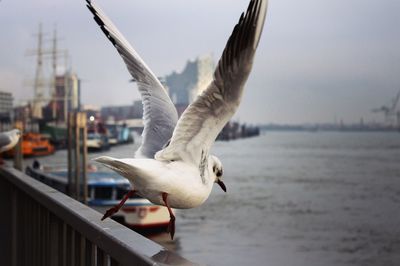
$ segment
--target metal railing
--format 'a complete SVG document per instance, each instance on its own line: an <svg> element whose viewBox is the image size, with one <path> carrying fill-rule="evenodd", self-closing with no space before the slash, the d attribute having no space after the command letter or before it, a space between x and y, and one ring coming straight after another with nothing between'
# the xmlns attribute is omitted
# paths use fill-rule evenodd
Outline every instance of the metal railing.
<svg viewBox="0 0 400 266"><path fill-rule="evenodd" d="M36 265L45 266L62 265L66 266L75 265L187 265L194 265L193 263L166 249L152 241L109 219L100 222L101 214L69 197L13 168L5 167L0 167L0 229L0 251L1 265Z"/></svg>

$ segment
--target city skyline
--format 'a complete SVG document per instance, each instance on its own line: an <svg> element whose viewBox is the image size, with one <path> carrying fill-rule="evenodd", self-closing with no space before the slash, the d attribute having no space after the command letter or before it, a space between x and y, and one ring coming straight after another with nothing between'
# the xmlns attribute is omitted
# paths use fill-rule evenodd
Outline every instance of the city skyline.
<svg viewBox="0 0 400 266"><path fill-rule="evenodd" d="M235 119L243 122L258 123L311 123L332 122L336 119L348 123L360 121L383 121L383 114L373 114L370 110L389 103L400 88L400 53L398 49L400 42L400 19L397 15L400 3L392 0L378 2L370 1L332 1L321 3L316 0L300 1L271 1L264 31L256 57L253 70L246 86L242 103ZM36 41L32 36L37 30L39 21L43 23L44 31L51 34L55 23L61 37L60 48L68 48L72 68L82 80L82 100L83 104L106 105L127 105L140 98L134 84L129 83L130 76L119 56L97 28L86 8L84 1L73 2L41 0L31 4L18 0L0 2L0 23L8 26L2 29L3 40L0 45L0 89L13 92L17 103L32 96L34 90L27 85L27 80L34 77L35 58L25 58L26 51L36 46ZM180 73L188 60L211 53L216 63L229 36L241 13L247 5L248 0L194 1L189 2L180 0L162 1L112 1L98 0L97 2L116 24L157 76L165 76L175 71Z"/></svg>

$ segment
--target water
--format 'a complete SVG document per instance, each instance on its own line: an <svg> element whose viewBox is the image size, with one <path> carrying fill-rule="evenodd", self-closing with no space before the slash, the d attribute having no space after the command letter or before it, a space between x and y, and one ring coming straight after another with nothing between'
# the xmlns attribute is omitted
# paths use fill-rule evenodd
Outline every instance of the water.
<svg viewBox="0 0 400 266"><path fill-rule="evenodd" d="M224 167L224 181L228 190L226 194L216 185L210 197L204 205L198 208L179 211L177 215L175 241L170 241L167 234L152 236L153 239L174 250L193 261L208 265L394 265L400 265L400 133L289 133L268 133L256 138L246 139L229 142L217 142L212 151L222 160ZM118 157L131 157L136 147L122 146L113 149L105 154ZM60 151L54 156L45 158L47 163L62 163L66 156L66 151ZM90 154L91 158L100 154Z"/></svg>

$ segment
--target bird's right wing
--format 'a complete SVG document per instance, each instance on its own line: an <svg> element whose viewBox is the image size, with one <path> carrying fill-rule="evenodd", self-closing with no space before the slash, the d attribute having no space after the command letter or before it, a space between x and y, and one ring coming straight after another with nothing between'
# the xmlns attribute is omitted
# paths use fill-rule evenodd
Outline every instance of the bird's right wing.
<svg viewBox="0 0 400 266"><path fill-rule="evenodd" d="M168 95L166 90L157 78L111 21L97 5L87 0L87 7L94 14L94 19L100 27L103 32L115 47L125 63L129 71L133 78L137 83L142 98L144 113L143 111L144 129L142 135L142 143L136 153L136 157L142 157L153 158L155 153L163 148L166 143L171 137L178 119L178 115L176 109Z"/></svg>
<svg viewBox="0 0 400 266"><path fill-rule="evenodd" d="M197 165L202 169L207 161L209 151L218 134L233 115L237 109L240 103L244 86L251 71L255 52L259 42L265 19L268 1L266 0L251 0L246 12L242 14L227 43L214 74L214 78L206 90L185 110L177 124L170 142L166 148L156 153L156 159L161 160L180 160Z"/></svg>

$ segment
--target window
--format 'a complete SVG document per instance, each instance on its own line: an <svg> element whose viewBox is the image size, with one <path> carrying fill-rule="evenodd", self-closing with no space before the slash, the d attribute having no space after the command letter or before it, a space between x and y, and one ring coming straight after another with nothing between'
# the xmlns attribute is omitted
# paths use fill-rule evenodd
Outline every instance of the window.
<svg viewBox="0 0 400 266"><path fill-rule="evenodd" d="M97 199L107 199L111 200L112 198L112 187L108 186L100 186L98 187L94 187L95 192L94 194L94 198Z"/></svg>

